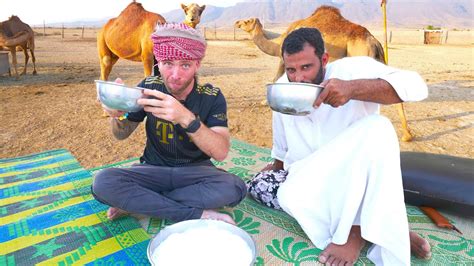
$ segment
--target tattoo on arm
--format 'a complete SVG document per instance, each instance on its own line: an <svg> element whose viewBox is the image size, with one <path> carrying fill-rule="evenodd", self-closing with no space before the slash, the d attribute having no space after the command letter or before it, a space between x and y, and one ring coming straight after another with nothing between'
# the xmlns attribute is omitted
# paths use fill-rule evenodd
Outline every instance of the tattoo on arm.
<svg viewBox="0 0 474 266"><path fill-rule="evenodd" d="M111 120L112 132L113 134L116 139L122 140L128 138L131 134L137 127L139 123L140 122L133 122L128 120L124 120L120 121L117 119L113 119Z"/></svg>

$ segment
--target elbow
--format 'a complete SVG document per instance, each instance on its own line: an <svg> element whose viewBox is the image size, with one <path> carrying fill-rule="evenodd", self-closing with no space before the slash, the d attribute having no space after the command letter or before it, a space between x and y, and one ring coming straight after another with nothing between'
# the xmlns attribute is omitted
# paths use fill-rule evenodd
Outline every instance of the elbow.
<svg viewBox="0 0 474 266"><path fill-rule="evenodd" d="M127 138L123 136L120 136L114 135L115 139L118 140L123 140Z"/></svg>
<svg viewBox="0 0 474 266"><path fill-rule="evenodd" d="M230 146L230 142L229 145L225 145L227 146L221 149L218 149L217 151L213 153L211 157L215 160L218 161L224 161L227 157L229 152Z"/></svg>
<svg viewBox="0 0 474 266"><path fill-rule="evenodd" d="M112 132L115 139L118 140L123 140L127 138L128 138L129 134L125 134L118 132L114 132L116 131Z"/></svg>
<svg viewBox="0 0 474 266"><path fill-rule="evenodd" d="M227 158L228 154L228 149L227 151L219 152L212 156L213 159L217 161L223 161Z"/></svg>

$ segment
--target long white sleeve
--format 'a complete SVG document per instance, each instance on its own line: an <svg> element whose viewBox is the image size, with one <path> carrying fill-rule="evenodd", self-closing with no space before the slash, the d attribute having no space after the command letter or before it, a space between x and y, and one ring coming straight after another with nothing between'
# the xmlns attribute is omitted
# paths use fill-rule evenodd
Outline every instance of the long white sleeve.
<svg viewBox="0 0 474 266"><path fill-rule="evenodd" d="M383 79L390 83L402 101L419 101L428 97L428 89L426 84L422 77L417 73L413 71L403 70L385 65L369 57L363 56L357 57L347 57L333 62L327 65L326 70L325 79L338 78L345 80L364 79Z"/></svg>
<svg viewBox="0 0 474 266"><path fill-rule="evenodd" d="M272 119L273 139L272 150L271 154L272 158L279 160L283 162L285 158L288 148L287 149L287 144L284 127L281 115L273 111L272 114Z"/></svg>

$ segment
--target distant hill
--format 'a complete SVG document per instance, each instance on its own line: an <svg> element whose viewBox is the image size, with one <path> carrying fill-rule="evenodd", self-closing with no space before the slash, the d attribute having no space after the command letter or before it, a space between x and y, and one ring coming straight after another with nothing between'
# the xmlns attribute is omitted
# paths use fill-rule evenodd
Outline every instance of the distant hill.
<svg viewBox="0 0 474 266"><path fill-rule="evenodd" d="M242 2L230 7L219 7L207 5L202 15L201 26L215 27L232 26L235 20L256 17L265 23L285 25L297 20L308 17L321 5L335 6L341 10L342 15L351 21L369 27L381 27L383 22L380 0L261 0ZM387 0L387 18L389 27L412 28L423 28L429 25L451 29L470 29L474 28L473 17L473 0ZM92 27L102 27L109 18L105 18L99 21L80 21L64 23L65 27L77 27L81 26ZM184 20L184 13L182 9L177 9L163 14L167 21L179 22ZM47 26L60 27L63 23L47 24Z"/></svg>
<svg viewBox="0 0 474 266"><path fill-rule="evenodd" d="M280 24L287 24L296 20L308 17L321 5L327 5L334 6L340 9L343 16L352 21L367 26L381 26L383 22L382 11L380 5L380 0L268 0L264 1L252 1L242 2L230 7L222 8L207 5L202 17L201 24L205 26L231 26L236 20L253 17L257 17L265 23ZM387 0L387 19L390 27L421 28L431 25L446 28L473 28L473 0L421 0L405 1ZM168 21L184 21L184 14L182 10L177 10L162 14Z"/></svg>

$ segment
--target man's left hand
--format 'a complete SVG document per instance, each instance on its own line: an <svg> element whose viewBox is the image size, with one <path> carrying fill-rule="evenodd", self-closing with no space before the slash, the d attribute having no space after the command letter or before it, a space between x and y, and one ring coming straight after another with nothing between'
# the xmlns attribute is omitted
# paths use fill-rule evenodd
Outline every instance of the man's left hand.
<svg viewBox="0 0 474 266"><path fill-rule="evenodd" d="M320 106L323 103L328 104L336 108L345 104L351 99L352 95L352 89L350 86L350 81L348 81L337 79L330 79L323 81L320 85L324 87L324 88L316 100L313 105L315 108Z"/></svg>
<svg viewBox="0 0 474 266"><path fill-rule="evenodd" d="M176 99L170 95L161 92L156 90L145 89L144 94L149 97L143 98L138 100L137 103L144 106L144 111L151 113L156 117L169 121L176 125L177 124L185 124L190 119L194 119L194 114L185 107Z"/></svg>

